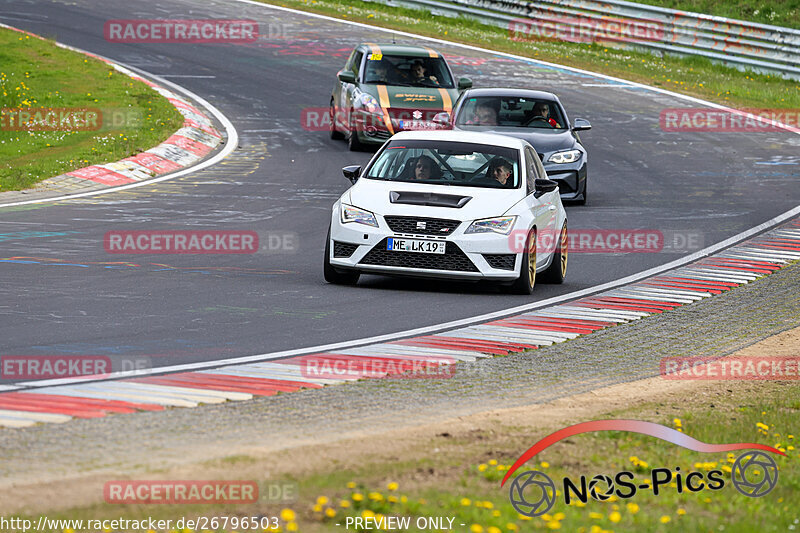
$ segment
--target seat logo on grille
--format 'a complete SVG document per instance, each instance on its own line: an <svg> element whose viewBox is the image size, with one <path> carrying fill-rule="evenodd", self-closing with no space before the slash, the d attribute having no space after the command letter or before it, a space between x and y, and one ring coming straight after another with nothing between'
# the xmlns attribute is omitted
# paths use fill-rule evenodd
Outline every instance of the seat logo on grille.
<svg viewBox="0 0 800 533"><path fill-rule="evenodd" d="M427 226L425 221L418 221L416 224L416 229L423 230L427 229Z"/></svg>

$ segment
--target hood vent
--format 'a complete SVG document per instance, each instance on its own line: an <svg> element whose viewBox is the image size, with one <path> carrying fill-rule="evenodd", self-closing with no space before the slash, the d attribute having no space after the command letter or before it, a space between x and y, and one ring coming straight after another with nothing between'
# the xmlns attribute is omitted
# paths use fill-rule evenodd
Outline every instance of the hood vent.
<svg viewBox="0 0 800 533"><path fill-rule="evenodd" d="M420 205L437 207L460 208L467 204L473 198L469 196L452 195L432 193L390 191L390 202L394 204L399 204Z"/></svg>

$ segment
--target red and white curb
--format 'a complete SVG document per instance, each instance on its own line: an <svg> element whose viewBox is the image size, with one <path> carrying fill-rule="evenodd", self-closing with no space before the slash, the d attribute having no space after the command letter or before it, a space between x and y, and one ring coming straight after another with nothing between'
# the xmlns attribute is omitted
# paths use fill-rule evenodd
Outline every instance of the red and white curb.
<svg viewBox="0 0 800 533"><path fill-rule="evenodd" d="M779 270L800 258L800 217L785 225L690 264L626 285L564 303L490 321L426 335L265 361L246 362L210 369L105 381L77 382L22 390L22 386L8 385L0 388L10 392L0 393L0 426L25 427L40 423L59 423L75 418L99 418L109 414L164 410L168 407L195 407L199 405L248 400L255 396L266 396L344 383L358 378L346 373L340 376L327 373L325 378L309 377L303 366L309 361L331 368L352 364L357 368L372 367L371 375L377 377L400 374L415 365L446 365L530 350L590 334L598 330L662 313L726 292Z"/></svg>
<svg viewBox="0 0 800 533"><path fill-rule="evenodd" d="M87 55L107 64L122 74L148 85L170 102L184 118L183 126L164 142L155 147L133 156L116 162L85 167L41 181L36 186L58 190L60 184L67 179L74 184L74 178L86 181L87 186L99 184L109 187L116 187L143 181L193 165L203 159L224 140L210 118L187 100L177 94L138 75L129 69L101 56L60 43L54 43L59 47ZM38 35L0 23L0 27L19 32L38 39L43 39Z"/></svg>

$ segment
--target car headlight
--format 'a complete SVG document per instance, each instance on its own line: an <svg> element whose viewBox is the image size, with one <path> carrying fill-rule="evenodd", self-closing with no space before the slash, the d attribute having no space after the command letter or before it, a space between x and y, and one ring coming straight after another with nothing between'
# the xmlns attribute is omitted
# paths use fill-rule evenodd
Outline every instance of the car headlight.
<svg viewBox="0 0 800 533"><path fill-rule="evenodd" d="M371 113L380 113L381 111L380 105L376 98L366 93L362 93L355 99L355 105L362 108Z"/></svg>
<svg viewBox="0 0 800 533"><path fill-rule="evenodd" d="M466 234L485 233L492 232L505 235L510 232L516 220L517 216L509 216L505 217L498 217L476 220L471 224L465 232Z"/></svg>
<svg viewBox="0 0 800 533"><path fill-rule="evenodd" d="M548 159L549 162L560 164L565 163L572 163L580 159L581 155L581 151L576 149L570 150L557 152L551 155Z"/></svg>
<svg viewBox="0 0 800 533"><path fill-rule="evenodd" d="M373 213L350 205L342 204L340 212L341 218L341 222L344 224L353 222L371 226L378 227L377 219Z"/></svg>

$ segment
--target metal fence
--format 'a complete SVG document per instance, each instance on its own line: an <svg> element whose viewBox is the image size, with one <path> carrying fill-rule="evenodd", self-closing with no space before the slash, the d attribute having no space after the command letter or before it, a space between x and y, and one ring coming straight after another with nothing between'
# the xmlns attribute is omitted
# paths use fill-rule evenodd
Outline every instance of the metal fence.
<svg viewBox="0 0 800 533"><path fill-rule="evenodd" d="M657 54L665 53L700 56L741 68L761 72L777 73L795 79L800 79L800 30L681 11L617 0L544 0L533 2L514 0L372 0L383 4L420 9L444 16L464 16L491 25L507 28L511 37L521 39L532 36L553 35L570 40L585 42L592 32L604 34L602 40L615 42L617 46L648 50ZM614 36L612 30L622 30Z"/></svg>

